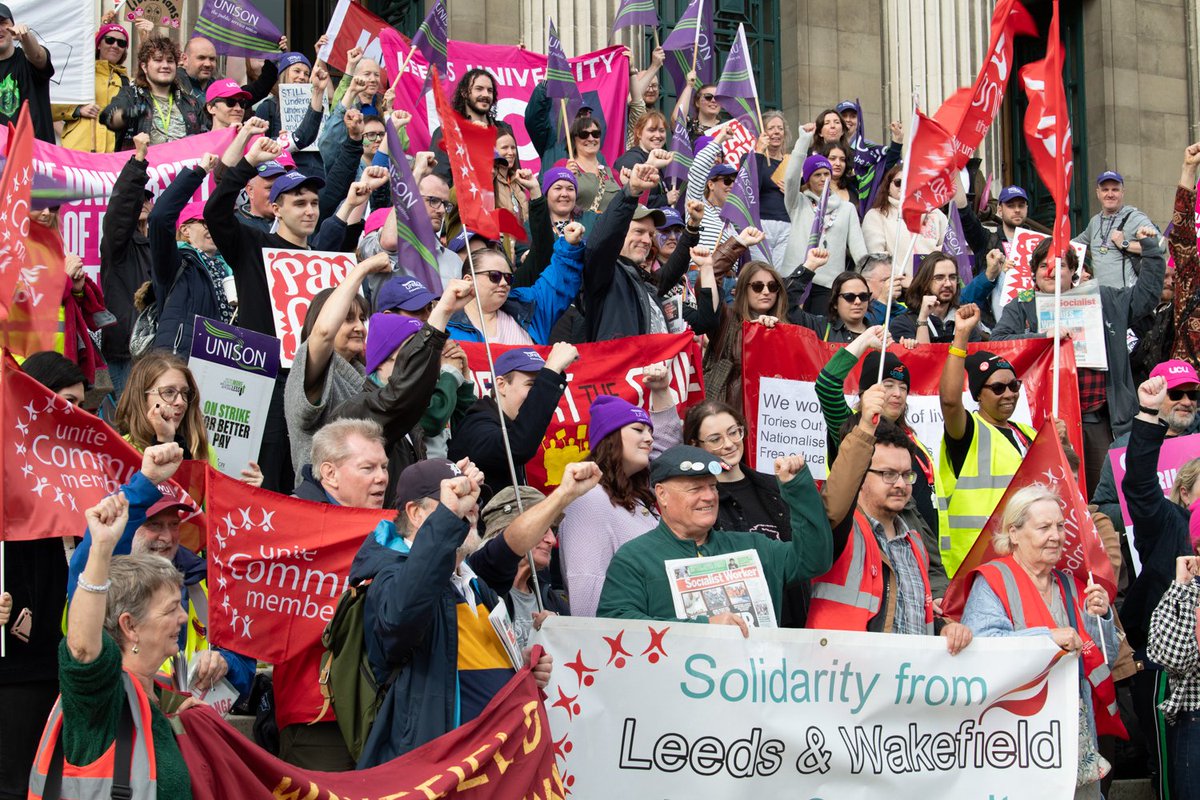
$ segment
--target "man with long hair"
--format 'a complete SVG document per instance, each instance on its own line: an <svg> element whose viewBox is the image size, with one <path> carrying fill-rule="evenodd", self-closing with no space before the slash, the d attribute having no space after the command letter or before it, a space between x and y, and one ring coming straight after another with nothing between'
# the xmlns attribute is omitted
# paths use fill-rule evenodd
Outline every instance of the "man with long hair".
<svg viewBox="0 0 1200 800"><path fill-rule="evenodd" d="M206 130L205 112L199 102L179 85L176 74L181 55L178 45L165 36L147 38L139 48L133 81L122 89L100 115L100 121L118 136L118 149L130 149L133 145L133 137L141 132L147 134L151 145L175 141Z"/></svg>

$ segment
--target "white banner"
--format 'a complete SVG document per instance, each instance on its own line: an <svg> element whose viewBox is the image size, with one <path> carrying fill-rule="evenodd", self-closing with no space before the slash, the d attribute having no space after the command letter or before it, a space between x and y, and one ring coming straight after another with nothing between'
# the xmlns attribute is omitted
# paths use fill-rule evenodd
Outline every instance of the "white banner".
<svg viewBox="0 0 1200 800"><path fill-rule="evenodd" d="M958 656L948 656L943 638L805 630L753 629L748 640L733 626L552 617L535 637L555 659L546 701L560 773L574 797L763 799L775 797L806 798L1056 798L1073 796L1077 770L1079 681L1076 656L1065 656L1050 668L1060 651L1047 636L976 640Z"/></svg>
<svg viewBox="0 0 1200 800"><path fill-rule="evenodd" d="M281 131L286 131L294 137L295 132L302 122L311 105L312 88L310 84L279 84L278 89L278 104L281 121ZM317 151L317 143L325 124L324 117L320 124L317 138L309 145L301 150L306 152Z"/></svg>
<svg viewBox="0 0 1200 800"><path fill-rule="evenodd" d="M50 84L50 98L52 103L86 104L95 102L95 34L97 29L93 20L93 4L83 2L61 3L27 0L9 0L8 5L13 14L15 24L28 26L49 51L55 71Z"/></svg>
<svg viewBox="0 0 1200 800"><path fill-rule="evenodd" d="M760 383L757 449L757 462L764 472L772 472L776 456L802 454L816 479L823 480L828 476L827 428L816 393L815 382L762 377ZM929 450L936 473L944 427L944 420L938 394L909 393L905 419L919 439ZM1019 396L1012 420L1030 425L1032 418L1026 395L1023 391ZM963 404L970 413L978 410L978 402L964 391ZM858 405L858 395L846 395L846 400L852 409Z"/></svg>

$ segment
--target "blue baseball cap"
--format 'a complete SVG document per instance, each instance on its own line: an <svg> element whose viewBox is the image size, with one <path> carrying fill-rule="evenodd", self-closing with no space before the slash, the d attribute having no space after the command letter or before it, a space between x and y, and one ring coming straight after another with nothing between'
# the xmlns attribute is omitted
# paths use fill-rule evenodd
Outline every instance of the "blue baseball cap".
<svg viewBox="0 0 1200 800"><path fill-rule="evenodd" d="M496 376L505 375L513 371L518 371L532 373L538 372L545 367L545 361L535 350L523 348L516 348L502 353L495 361L495 372Z"/></svg>
<svg viewBox="0 0 1200 800"><path fill-rule="evenodd" d="M736 175L737 171L733 166L724 162L718 162L713 166L708 175L707 180L712 180L724 176Z"/></svg>
<svg viewBox="0 0 1200 800"><path fill-rule="evenodd" d="M303 64L311 69L311 64L308 58L301 53L292 51L283 53L278 59L276 63L278 72L281 73L292 66L299 64Z"/></svg>
<svg viewBox="0 0 1200 800"><path fill-rule="evenodd" d="M476 232L470 232L464 230L450 240L447 245L447 249L456 253L462 253L468 241L473 238L482 240L488 247L496 246L498 242L485 237Z"/></svg>
<svg viewBox="0 0 1200 800"><path fill-rule="evenodd" d="M267 178L274 178L284 174L288 171L279 161L272 160L259 165L256 169L258 177Z"/></svg>
<svg viewBox="0 0 1200 800"><path fill-rule="evenodd" d="M397 275L386 281L380 289L377 297L375 312L383 312L396 309L408 311L420 311L436 300L437 296L418 280L409 276Z"/></svg>
<svg viewBox="0 0 1200 800"><path fill-rule="evenodd" d="M658 209L663 214L664 222L656 226L660 230L671 227L682 226L686 223L676 209L672 207L663 207Z"/></svg>
<svg viewBox="0 0 1200 800"><path fill-rule="evenodd" d="M270 190L269 199L272 203L276 202L281 194L307 187L317 191L325 186L325 179L315 176L306 176L297 171L292 171L278 177Z"/></svg>
<svg viewBox="0 0 1200 800"><path fill-rule="evenodd" d="M1124 181L1122 176L1117 172L1112 170L1108 170L1101 173L1098 177L1096 183L1098 185L1107 181L1114 181L1123 185Z"/></svg>
<svg viewBox="0 0 1200 800"><path fill-rule="evenodd" d="M1003 204L1011 201L1015 199L1023 199L1028 203L1029 199L1027 194L1023 188L1014 185L1003 188L999 194L998 201Z"/></svg>

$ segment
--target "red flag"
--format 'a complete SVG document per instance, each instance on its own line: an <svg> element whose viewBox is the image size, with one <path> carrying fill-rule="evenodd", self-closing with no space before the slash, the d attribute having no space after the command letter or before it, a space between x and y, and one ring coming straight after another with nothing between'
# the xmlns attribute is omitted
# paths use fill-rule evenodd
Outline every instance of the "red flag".
<svg viewBox="0 0 1200 800"><path fill-rule="evenodd" d="M945 129L953 134L956 151L954 169L962 169L979 146L1000 109L1012 67L1013 39L1019 35L1037 36L1037 28L1031 16L1018 0L999 0L993 13L990 38L986 58L973 85L961 88L945 101L934 116Z"/></svg>
<svg viewBox="0 0 1200 800"><path fill-rule="evenodd" d="M563 798L568 794L554 760L555 744L535 680L528 666L519 672L501 689L477 718L403 756L368 770L341 772L319 772L301 769L274 757L235 730L209 707L196 707L179 715L185 733L177 739L189 772L193 796L199 800L237 797L243 800L271 800L282 797L434 797L467 800L520 800L527 797Z"/></svg>
<svg viewBox="0 0 1200 800"><path fill-rule="evenodd" d="M1072 134L1062 75L1064 55L1059 36L1059 2L1055 0L1048 38L1045 58L1021 68L1020 77L1030 103L1024 118L1024 129L1028 145L1038 173L1055 201L1055 220L1053 232L1052 257L1061 260L1070 241L1069 192L1073 169ZM1047 259L1047 269L1054 269L1054 261Z"/></svg>
<svg viewBox="0 0 1200 800"><path fill-rule="evenodd" d="M954 174L956 153L953 135L937 121L927 116L917 108L915 112L909 136L908 159L904 162L902 215L906 226L913 234L920 233L924 215L946 204L955 194Z"/></svg>
<svg viewBox="0 0 1200 800"><path fill-rule="evenodd" d="M364 58L378 59L381 55L379 33L390 26L386 21L367 10L366 5L350 0L339 0L330 18L326 33L328 44L318 52L318 58L339 71L346 71L348 51L356 47L362 47Z"/></svg>
<svg viewBox="0 0 1200 800"><path fill-rule="evenodd" d="M351 561L366 537L382 519L393 518L395 510L350 508L289 497L240 482L208 467L206 497L211 525L208 570L210 617L209 639L215 644L272 663L288 660L317 644L342 592L347 589Z"/></svg>
<svg viewBox="0 0 1200 800"><path fill-rule="evenodd" d="M29 218L30 201L33 178L32 159L34 136L27 102L23 102L15 129L11 128L4 169L0 179L4 193L0 201L0 320L5 319L12 308L14 296L26 265L26 240L29 235L31 222Z"/></svg>
<svg viewBox="0 0 1200 800"><path fill-rule="evenodd" d="M999 529L1005 509L1011 497L1020 489L1036 483L1050 486L1061 494L1066 531L1062 557L1056 566L1086 584L1090 576L1107 591L1111 603L1115 600L1117 589L1116 577L1090 513L1072 474L1052 419L1047 418L996 508L947 588L943 602L943 610L947 616L957 619L961 616L970 588L969 576L975 567L1000 557L992 546L992 535Z"/></svg>
<svg viewBox="0 0 1200 800"><path fill-rule="evenodd" d="M6 355L0 368L0 440L3 463L3 490L0 494L0 539L21 541L82 534L85 526L83 511L126 484L141 467L142 455L104 421L72 405L23 372ZM196 507L196 503L176 484L163 484L159 489ZM187 521L202 525L203 515L198 513Z"/></svg>
<svg viewBox="0 0 1200 800"><path fill-rule="evenodd" d="M465 228L493 240L499 240L500 234L504 232L525 239L523 228L509 209L496 209L493 178L496 132L494 128L476 125L455 112L446 99L436 66L431 68L433 92L443 135L441 146L448 155L454 180L460 218Z"/></svg>
<svg viewBox="0 0 1200 800"><path fill-rule="evenodd" d="M55 340L59 330L59 315L65 291L69 290L62 239L55 230L40 224L28 225L28 237L25 243L25 267L20 273L7 320L0 325L0 345L21 356L27 356L35 352L55 349Z"/></svg>

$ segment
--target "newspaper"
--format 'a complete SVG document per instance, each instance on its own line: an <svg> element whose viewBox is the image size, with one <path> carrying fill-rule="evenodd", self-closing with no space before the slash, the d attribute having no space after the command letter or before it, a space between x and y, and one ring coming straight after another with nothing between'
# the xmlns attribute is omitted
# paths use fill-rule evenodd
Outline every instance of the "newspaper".
<svg viewBox="0 0 1200 800"><path fill-rule="evenodd" d="M758 552L754 550L745 550L716 556L668 560L665 565L676 614L679 618L691 619L714 616L724 613L738 614L752 627L778 627L773 605Z"/></svg>
<svg viewBox="0 0 1200 800"><path fill-rule="evenodd" d="M514 669L519 670L523 665L523 657L518 642L517 635L510 618L505 603L501 600L489 614L489 620L495 632L502 643L512 665Z"/></svg>
<svg viewBox="0 0 1200 800"><path fill-rule="evenodd" d="M1061 293L1060 325L1071 332L1077 366L1104 371L1108 369L1105 334L1105 325L1099 285L1093 280ZM1039 331L1048 331L1054 328L1054 295L1038 292L1035 297Z"/></svg>

